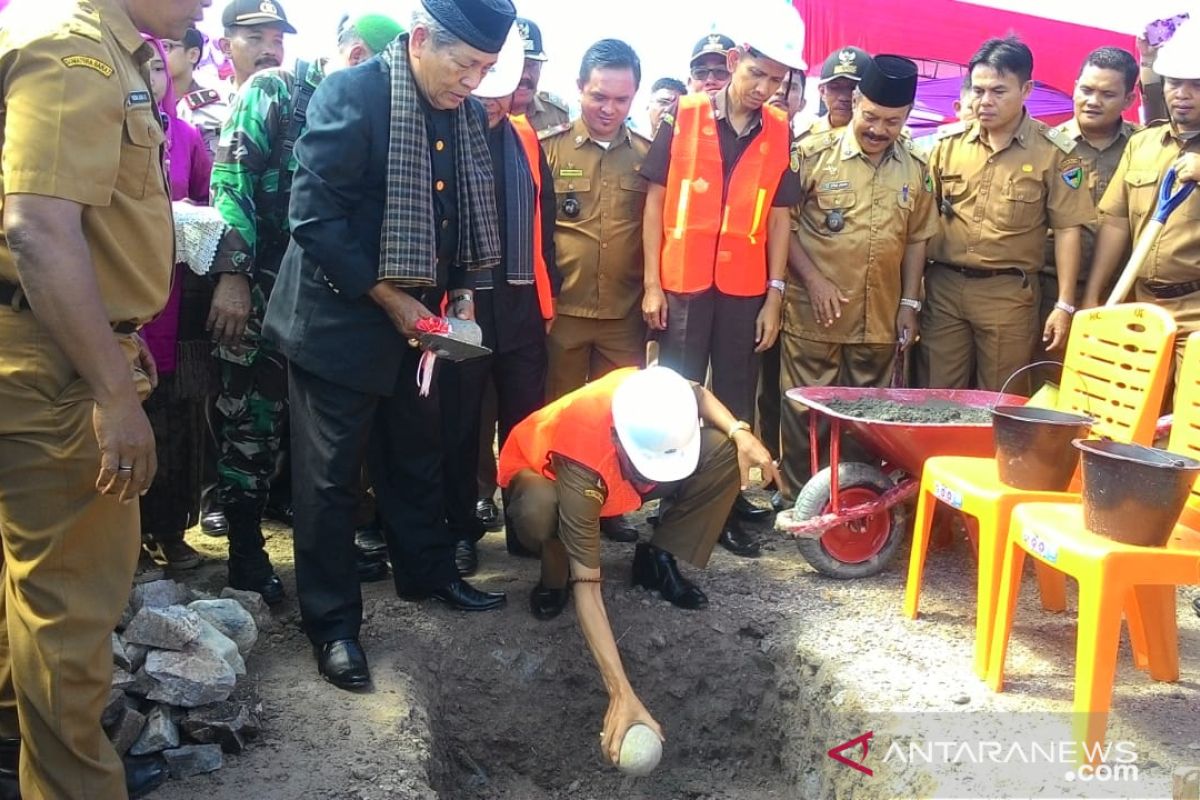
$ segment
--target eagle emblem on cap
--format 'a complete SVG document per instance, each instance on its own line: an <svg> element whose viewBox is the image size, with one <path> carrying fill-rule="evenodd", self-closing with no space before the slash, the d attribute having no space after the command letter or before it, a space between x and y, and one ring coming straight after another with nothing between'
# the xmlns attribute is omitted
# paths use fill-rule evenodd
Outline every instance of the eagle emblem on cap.
<svg viewBox="0 0 1200 800"><path fill-rule="evenodd" d="M517 23L518 32L525 43L525 49L532 49L531 34L528 24L523 21L518 21Z"/></svg>
<svg viewBox="0 0 1200 800"><path fill-rule="evenodd" d="M716 33L712 33L708 35L707 40L708 45L713 46L720 46L721 42L721 35Z"/></svg>
<svg viewBox="0 0 1200 800"><path fill-rule="evenodd" d="M840 63L844 66L848 66L849 67L854 65L856 58L856 54L852 51L847 49L839 52L838 58Z"/></svg>
<svg viewBox="0 0 1200 800"><path fill-rule="evenodd" d="M263 0L260 4L259 8L262 13L272 15L278 16L278 9L274 3L269 0Z"/></svg>

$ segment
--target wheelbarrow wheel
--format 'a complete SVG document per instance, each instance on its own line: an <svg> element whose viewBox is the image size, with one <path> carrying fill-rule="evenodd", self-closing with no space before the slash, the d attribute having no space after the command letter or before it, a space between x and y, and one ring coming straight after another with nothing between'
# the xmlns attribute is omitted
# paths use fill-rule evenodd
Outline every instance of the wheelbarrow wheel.
<svg viewBox="0 0 1200 800"><path fill-rule="evenodd" d="M907 514L903 505L897 505L886 511L853 522L832 526L819 538L797 538L798 548L805 559L821 574L838 579L854 579L872 576L883 570L899 548L906 528ZM895 486L893 481L876 466L860 462L845 462L839 465L838 480L841 507L853 506L876 500ZM804 520L833 512L830 501L832 471L827 467L812 477L801 490L793 507L797 520Z"/></svg>

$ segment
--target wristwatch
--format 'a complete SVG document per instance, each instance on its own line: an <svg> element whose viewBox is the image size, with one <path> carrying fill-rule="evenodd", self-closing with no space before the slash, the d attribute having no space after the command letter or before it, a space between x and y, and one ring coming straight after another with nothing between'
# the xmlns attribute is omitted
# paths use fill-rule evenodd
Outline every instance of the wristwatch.
<svg viewBox="0 0 1200 800"><path fill-rule="evenodd" d="M900 306L909 308L919 313L922 308L922 303L920 300L908 298L901 298L899 302Z"/></svg>
<svg viewBox="0 0 1200 800"><path fill-rule="evenodd" d="M785 293L787 285L785 281L777 279L771 279L767 281L767 289L775 289L782 294Z"/></svg>
<svg viewBox="0 0 1200 800"><path fill-rule="evenodd" d="M731 441L739 431L750 431L751 427L748 423L742 420L736 420L727 432L727 436Z"/></svg>

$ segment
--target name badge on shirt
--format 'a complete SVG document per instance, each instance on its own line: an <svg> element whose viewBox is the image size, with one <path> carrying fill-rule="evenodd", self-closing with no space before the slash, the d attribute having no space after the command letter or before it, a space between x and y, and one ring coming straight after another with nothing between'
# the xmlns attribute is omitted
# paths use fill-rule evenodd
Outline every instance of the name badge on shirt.
<svg viewBox="0 0 1200 800"><path fill-rule="evenodd" d="M126 108L141 105L149 105L152 103L150 92L142 90L138 90L129 93L126 102Z"/></svg>
<svg viewBox="0 0 1200 800"><path fill-rule="evenodd" d="M560 178L579 178L584 177L584 171L581 169L567 169L565 168L560 170Z"/></svg>

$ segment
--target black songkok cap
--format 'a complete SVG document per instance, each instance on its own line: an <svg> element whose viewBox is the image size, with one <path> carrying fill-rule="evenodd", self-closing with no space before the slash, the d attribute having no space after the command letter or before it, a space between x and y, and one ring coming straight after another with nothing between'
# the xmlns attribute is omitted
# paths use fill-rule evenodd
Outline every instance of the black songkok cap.
<svg viewBox="0 0 1200 800"><path fill-rule="evenodd" d="M888 108L900 108L912 105L915 99L918 81L918 66L911 60L897 55L878 55L867 61L858 89L862 95L875 103Z"/></svg>
<svg viewBox="0 0 1200 800"><path fill-rule="evenodd" d="M502 49L516 16L515 8L511 0L420 0L429 14L453 34L470 46L485 53L496 54Z"/></svg>

